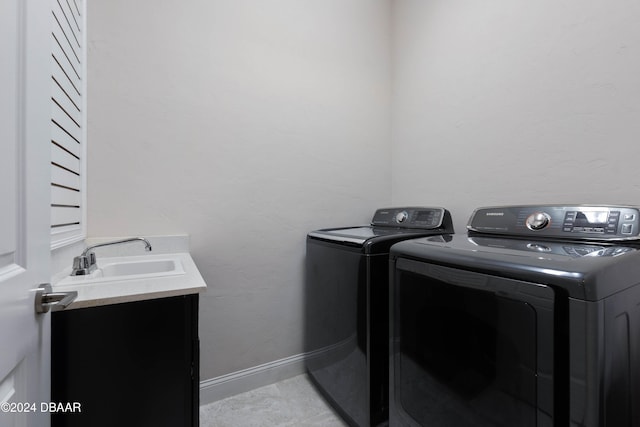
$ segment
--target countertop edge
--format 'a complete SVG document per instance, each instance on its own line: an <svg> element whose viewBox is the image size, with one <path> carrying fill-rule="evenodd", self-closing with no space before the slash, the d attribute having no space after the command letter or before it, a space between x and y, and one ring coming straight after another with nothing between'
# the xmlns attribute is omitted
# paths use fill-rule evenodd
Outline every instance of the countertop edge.
<svg viewBox="0 0 640 427"><path fill-rule="evenodd" d="M75 301L65 308L64 311L77 309L97 307L101 306L142 301L179 296L197 294L203 293L206 289L206 285L202 287L186 288L154 292L134 294L124 295L119 295L108 297Z"/></svg>

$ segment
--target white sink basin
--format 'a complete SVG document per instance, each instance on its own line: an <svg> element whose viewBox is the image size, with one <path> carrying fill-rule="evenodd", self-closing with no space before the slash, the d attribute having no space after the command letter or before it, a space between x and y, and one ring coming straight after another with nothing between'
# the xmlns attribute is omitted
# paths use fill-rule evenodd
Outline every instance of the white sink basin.
<svg viewBox="0 0 640 427"><path fill-rule="evenodd" d="M67 276L58 282L57 286L89 284L94 284L104 282L109 282L133 280L140 280L180 275L186 274L180 256L169 254L167 255L156 255L102 258L98 258L97 263L98 267L92 274L81 276Z"/></svg>
<svg viewBox="0 0 640 427"><path fill-rule="evenodd" d="M105 265L97 270L104 277L114 277L146 274L165 273L170 273L176 271L178 267L175 260L165 259L167 260L158 260L118 262Z"/></svg>

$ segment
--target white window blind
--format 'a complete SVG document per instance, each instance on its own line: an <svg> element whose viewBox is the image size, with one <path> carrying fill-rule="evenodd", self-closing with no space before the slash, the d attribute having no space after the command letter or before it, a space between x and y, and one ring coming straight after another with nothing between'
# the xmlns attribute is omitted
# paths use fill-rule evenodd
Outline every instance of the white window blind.
<svg viewBox="0 0 640 427"><path fill-rule="evenodd" d="M84 239L86 232L86 193L86 165L85 161L86 147L86 81L85 77L86 65L84 0L52 0L52 77L51 158L51 215L52 249Z"/></svg>

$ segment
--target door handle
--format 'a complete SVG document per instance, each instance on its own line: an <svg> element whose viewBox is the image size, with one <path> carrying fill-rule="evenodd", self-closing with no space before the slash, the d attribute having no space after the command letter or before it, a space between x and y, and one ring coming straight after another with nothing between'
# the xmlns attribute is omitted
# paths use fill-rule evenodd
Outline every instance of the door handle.
<svg viewBox="0 0 640 427"><path fill-rule="evenodd" d="M36 291L35 300L35 309L36 313L45 313L49 311L58 311L65 308L77 298L77 291L57 292L52 292L52 286L48 283L40 285Z"/></svg>

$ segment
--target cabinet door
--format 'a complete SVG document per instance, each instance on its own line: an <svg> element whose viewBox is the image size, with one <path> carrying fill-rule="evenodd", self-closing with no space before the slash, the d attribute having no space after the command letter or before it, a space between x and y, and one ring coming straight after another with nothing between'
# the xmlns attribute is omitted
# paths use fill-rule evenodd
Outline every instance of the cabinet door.
<svg viewBox="0 0 640 427"><path fill-rule="evenodd" d="M157 427L198 426L199 387L197 321L198 295L184 296L58 312L53 315L53 362L52 393L54 400L82 403L82 413L54 414L53 427L91 426L95 427L121 425L125 420L127 425Z"/></svg>

